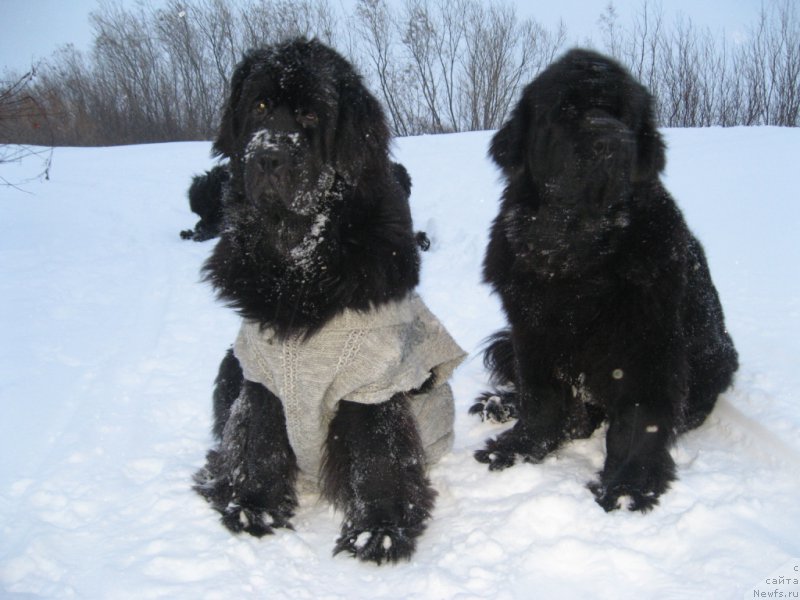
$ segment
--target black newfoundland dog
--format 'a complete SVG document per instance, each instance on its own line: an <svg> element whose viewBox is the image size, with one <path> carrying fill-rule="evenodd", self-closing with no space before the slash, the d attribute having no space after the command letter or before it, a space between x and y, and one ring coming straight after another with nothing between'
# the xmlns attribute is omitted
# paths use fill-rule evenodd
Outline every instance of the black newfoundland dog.
<svg viewBox="0 0 800 600"><path fill-rule="evenodd" d="M298 503L298 485L320 490L346 516L334 550L378 563L410 557L431 513L435 495L425 471L452 443L453 399L447 380L464 354L415 293L420 261L408 204L408 191L389 158L389 132L382 109L346 60L322 43L300 39L250 51L236 68L214 150L230 161L223 231L203 270L220 296L244 317L238 339L221 363L214 393L214 432L219 441L196 478L196 489L214 506L229 530L261 536L288 526Z"/></svg>
<svg viewBox="0 0 800 600"><path fill-rule="evenodd" d="M573 49L543 72L526 88L512 115L492 140L490 154L507 180L498 216L494 219L484 262L484 278L499 295L510 327L494 335L484 357L499 392L484 395L471 411L496 420L518 417L513 427L488 443L475 457L493 469L510 468L516 461L539 462L568 439L588 437L604 419L608 421L605 464L598 481L589 486L602 508L614 511L626 498L628 509L646 511L654 507L675 476L675 466L668 449L677 435L701 424L714 406L718 394L730 386L738 357L724 324L723 313L700 243L690 232L678 208L658 178L665 164L664 144L653 122L653 98L626 70L608 58L589 51Z"/></svg>

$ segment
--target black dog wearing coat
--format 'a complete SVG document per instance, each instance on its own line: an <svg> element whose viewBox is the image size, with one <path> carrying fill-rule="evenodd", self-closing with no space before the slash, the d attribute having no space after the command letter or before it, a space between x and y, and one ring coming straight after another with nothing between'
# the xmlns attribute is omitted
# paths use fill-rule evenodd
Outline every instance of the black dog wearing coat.
<svg viewBox="0 0 800 600"><path fill-rule="evenodd" d="M526 87L510 118L494 136L489 152L507 180L499 213L493 223L484 263L484 278L499 295L510 327L494 335L484 358L501 392L484 395L471 411L496 420L518 417L513 427L488 443L475 457L493 469L504 469L518 461L539 462L568 439L587 437L607 418L606 461L598 481L589 485L599 504L608 511L618 508L622 498L629 497L629 510L651 510L676 474L669 448L677 435L703 423L720 393L729 387L738 365L736 352L724 324L723 313L700 243L689 231L678 208L658 178L665 164L664 145L654 125L652 97L622 66L591 51L572 50L544 71Z"/></svg>
<svg viewBox="0 0 800 600"><path fill-rule="evenodd" d="M435 493L426 475L426 466L445 452L452 441L453 399L446 379L464 355L413 291L418 282L420 261L408 204L410 181L389 158L389 130L381 107L346 60L322 43L300 39L250 51L235 69L214 150L227 159L230 176L225 203L225 228L203 270L221 298L245 317L238 339L221 363L214 393L214 432L220 444L209 452L205 468L196 474L197 490L219 511L228 529L260 536L288 526L298 504L297 483L309 480L346 516L334 553L345 551L365 561L391 562L410 557L432 511Z"/></svg>

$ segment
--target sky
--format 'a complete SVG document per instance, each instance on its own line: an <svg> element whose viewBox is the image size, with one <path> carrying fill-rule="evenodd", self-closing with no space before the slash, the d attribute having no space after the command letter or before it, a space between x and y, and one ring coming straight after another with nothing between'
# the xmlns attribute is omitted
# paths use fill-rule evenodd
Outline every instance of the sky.
<svg viewBox="0 0 800 600"><path fill-rule="evenodd" d="M57 48L70 43L82 50L90 50L92 34L88 18L89 13L98 6L99 0L0 0L0 73L6 70L24 72L39 60L50 56ZM666 18L671 18L679 13L691 18L694 24L719 30L735 36L746 31L749 23L754 22L762 0L663 0L661 4ZM546 27L554 29L561 18L565 21L572 45L593 36L597 39L597 20L610 0L515 0L520 14L533 17ZM612 0L623 24L642 6L642 0ZM345 7L351 7L356 0L341 0ZM134 5L136 0L119 0L124 5ZM401 4L403 0L388 0L393 4ZM651 0L651 6L658 4ZM157 0L151 4L159 5Z"/></svg>

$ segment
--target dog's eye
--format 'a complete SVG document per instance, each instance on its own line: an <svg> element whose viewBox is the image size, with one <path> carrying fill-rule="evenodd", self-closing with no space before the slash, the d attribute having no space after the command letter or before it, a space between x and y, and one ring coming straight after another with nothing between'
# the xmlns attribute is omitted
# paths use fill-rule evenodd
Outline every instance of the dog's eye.
<svg viewBox="0 0 800 600"><path fill-rule="evenodd" d="M256 102L255 107L256 112L260 114L264 113L268 110L269 106L268 102L264 100L261 100Z"/></svg>
<svg viewBox="0 0 800 600"><path fill-rule="evenodd" d="M301 109L296 112L298 122L304 127L314 127L318 122L319 118L316 112L311 110Z"/></svg>

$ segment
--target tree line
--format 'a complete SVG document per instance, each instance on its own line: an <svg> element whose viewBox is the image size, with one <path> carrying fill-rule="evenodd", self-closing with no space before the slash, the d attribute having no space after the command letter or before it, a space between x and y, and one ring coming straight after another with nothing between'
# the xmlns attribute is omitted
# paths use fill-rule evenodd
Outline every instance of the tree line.
<svg viewBox="0 0 800 600"><path fill-rule="evenodd" d="M474 0L407 0L399 6L386 0L357 0L349 15L324 0L166 0L158 9L142 3L132 8L106 0L90 16L93 38L92 50L83 53L72 46L63 47L28 74L5 73L0 84L0 144L101 145L212 139L234 66L246 49L295 36L318 37L354 62L385 107L394 133L399 136L499 128L524 85L566 48L568 33L563 23L551 31L533 19L520 17L512 4ZM598 18L597 40L587 43L619 60L656 95L658 123L669 127L755 125L798 126L800 116L800 21L793 0L774 0L762 6L744 37L730 38L722 33L699 28L683 16L667 21L660 7L644 0L630 22L622 24L612 3Z"/></svg>

